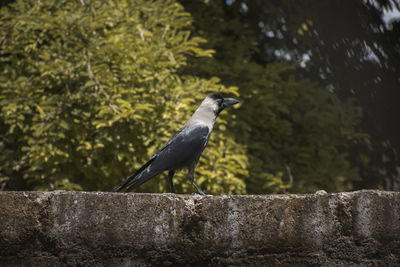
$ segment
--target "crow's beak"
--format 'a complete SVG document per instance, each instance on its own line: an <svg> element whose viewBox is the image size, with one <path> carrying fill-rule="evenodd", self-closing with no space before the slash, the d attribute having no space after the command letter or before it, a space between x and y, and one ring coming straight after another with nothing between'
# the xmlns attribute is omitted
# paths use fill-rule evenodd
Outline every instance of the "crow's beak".
<svg viewBox="0 0 400 267"><path fill-rule="evenodd" d="M233 98L224 98L223 101L222 106L225 107L233 105L238 103L241 102Z"/></svg>

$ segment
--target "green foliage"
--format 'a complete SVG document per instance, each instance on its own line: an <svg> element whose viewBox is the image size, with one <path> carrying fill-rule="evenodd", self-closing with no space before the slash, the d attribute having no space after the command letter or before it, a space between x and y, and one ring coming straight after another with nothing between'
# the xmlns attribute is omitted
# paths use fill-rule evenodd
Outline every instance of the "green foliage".
<svg viewBox="0 0 400 267"><path fill-rule="evenodd" d="M138 168L180 128L208 93L217 92L240 96L241 104L234 114L223 112L218 120L213 134L196 170L195 181L209 194L312 192L321 188L330 191L350 190L360 174L350 163L351 147L363 137L357 130L361 116L361 110L350 98L346 103L318 83L305 78L304 71L295 62L268 61L260 57L259 36L246 22L241 1L236 1L229 7L222 1L181 1L185 7L173 0L146 1L142 0L80 1L21 0L0 9L0 184L10 189L39 189L110 190ZM157 192L169 191L165 174L141 186L138 191ZM174 179L178 192L194 192L193 188L187 181L186 172L179 172ZM300 20L298 28L307 31Z"/></svg>
<svg viewBox="0 0 400 267"><path fill-rule="evenodd" d="M193 20L180 4L170 0L146 1L117 0L113 1L20 1L0 10L0 151L0 182L8 181L7 188L45 190L54 189L97 190L109 190L121 182L131 173L138 168L172 136L190 116L202 99L210 92L219 92L238 95L237 87L224 87L217 78L198 78L182 73L189 56L194 59L212 56L212 50L199 48L205 39L191 36L189 28ZM207 193L220 194L245 193L245 184L240 178L248 176L248 162L244 146L235 142L235 135L228 129L234 126L237 119L222 113L212 137L196 171L195 178L198 183ZM164 192L169 190L165 175L141 186L141 191ZM186 180L186 172L180 172L175 179L179 192L192 192L193 188Z"/></svg>
<svg viewBox="0 0 400 267"><path fill-rule="evenodd" d="M185 70L206 78L217 75L224 84L232 84L240 88L242 104L237 113L237 123L234 128L235 140L245 145L249 163L249 176L245 177L247 193L315 192L320 189L331 191L352 190L353 182L359 179L358 170L351 166L349 156L351 144L364 136L356 131L361 117L361 111L353 101L342 102L330 91L302 76L302 70L297 63L275 61L265 65L259 57L257 35L240 16L243 11L239 0L230 7L219 1L181 1L194 18L193 31L209 41L202 47L217 50L214 57L191 61Z"/></svg>

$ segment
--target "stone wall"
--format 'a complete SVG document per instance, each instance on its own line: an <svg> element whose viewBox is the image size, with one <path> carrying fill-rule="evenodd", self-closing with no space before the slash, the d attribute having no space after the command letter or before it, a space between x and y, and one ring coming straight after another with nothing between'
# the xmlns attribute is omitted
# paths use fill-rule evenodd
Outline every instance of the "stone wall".
<svg viewBox="0 0 400 267"><path fill-rule="evenodd" d="M331 194L285 195L203 196L193 195L116 193L55 191L51 192L0 192L0 261L2 266L51 266L76 265L89 266L174 265L178 264L195 265L256 265L337 265L400 266L400 192L365 191Z"/></svg>

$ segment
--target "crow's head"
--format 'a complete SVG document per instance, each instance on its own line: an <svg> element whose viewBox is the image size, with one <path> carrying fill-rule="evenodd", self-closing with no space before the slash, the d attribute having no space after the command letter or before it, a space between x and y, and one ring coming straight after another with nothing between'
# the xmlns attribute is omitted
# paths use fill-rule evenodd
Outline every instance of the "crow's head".
<svg viewBox="0 0 400 267"><path fill-rule="evenodd" d="M239 103L239 101L235 99L231 98L224 98L218 94L211 94L206 97L202 102L198 108L189 120L184 126L189 127L200 124L205 125L212 131L215 121L217 117L222 110L228 106L233 105Z"/></svg>
<svg viewBox="0 0 400 267"><path fill-rule="evenodd" d="M217 115L225 108L232 105L239 103L239 101L235 99L231 98L223 98L221 95L217 94L210 94L212 95L208 95L204 101L203 100L202 105L207 106L209 106L214 112Z"/></svg>

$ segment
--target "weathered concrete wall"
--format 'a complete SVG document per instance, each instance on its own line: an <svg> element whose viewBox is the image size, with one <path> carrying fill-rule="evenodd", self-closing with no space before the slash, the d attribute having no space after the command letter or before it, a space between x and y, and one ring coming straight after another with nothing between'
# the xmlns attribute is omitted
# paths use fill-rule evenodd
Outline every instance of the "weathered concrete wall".
<svg viewBox="0 0 400 267"><path fill-rule="evenodd" d="M137 194L73 192L58 191L54 192L0 192L0 265L50 266L75 265L113 266L186 264L195 265L256 265L337 265L400 266L400 193L372 191L362 191L347 193L313 195L212 196L159 194Z"/></svg>

